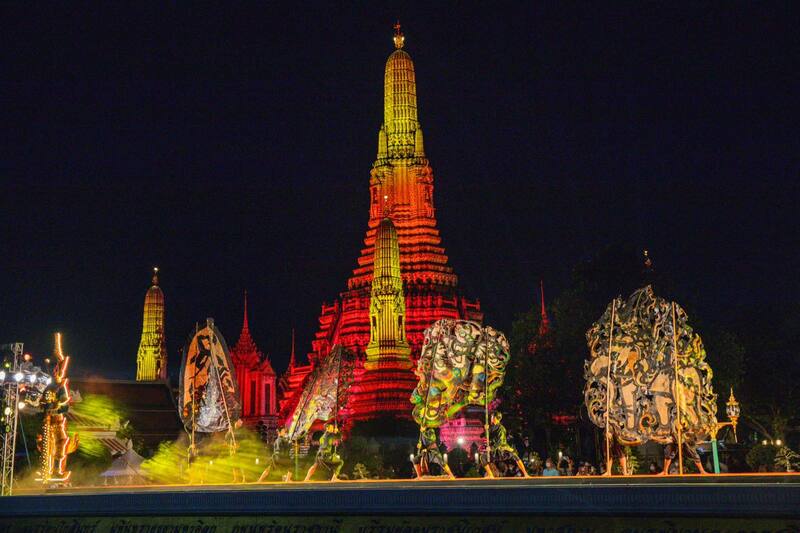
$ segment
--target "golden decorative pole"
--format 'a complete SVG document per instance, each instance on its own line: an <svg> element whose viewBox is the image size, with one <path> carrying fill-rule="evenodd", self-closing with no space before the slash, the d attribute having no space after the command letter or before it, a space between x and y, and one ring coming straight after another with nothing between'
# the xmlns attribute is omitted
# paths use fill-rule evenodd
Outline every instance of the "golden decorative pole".
<svg viewBox="0 0 800 533"><path fill-rule="evenodd" d="M192 411L192 422L191 443L189 457L189 466L198 455L196 444L196 416L199 410L199 404L197 396L196 378L199 371L195 366L195 371L192 377L192 385L191 389L192 399L191 407ZM199 331L199 323L196 322L195 327L195 337Z"/></svg>
<svg viewBox="0 0 800 533"><path fill-rule="evenodd" d="M677 441L679 465L679 474L683 475L682 436L682 417L681 415L682 393L679 374L679 366L678 362L679 356L677 348L677 332L676 309L676 304L672 301L673 344L673 360L675 379L675 399L676 411Z"/></svg>
<svg viewBox="0 0 800 533"><path fill-rule="evenodd" d="M724 422L715 422L712 431L711 437L713 462L714 462L714 473L719 475L720 469L717 434L720 429L726 426L731 426L734 434L734 441L738 442L736 431L738 423L738 419L741 413L739 404L735 397L731 387L730 396L726 405L726 413L730 421Z"/></svg>

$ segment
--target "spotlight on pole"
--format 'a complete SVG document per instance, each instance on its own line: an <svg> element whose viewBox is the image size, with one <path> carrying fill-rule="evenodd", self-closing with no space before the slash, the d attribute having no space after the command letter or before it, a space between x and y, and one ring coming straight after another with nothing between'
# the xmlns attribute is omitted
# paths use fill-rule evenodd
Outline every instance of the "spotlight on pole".
<svg viewBox="0 0 800 533"><path fill-rule="evenodd" d="M37 378L38 377L34 374L30 374L29 376L29 380L31 384L35 383Z"/></svg>
<svg viewBox="0 0 800 533"><path fill-rule="evenodd" d="M463 446L465 442L464 438L462 437L458 437L457 439L457 443L459 446Z"/></svg>
<svg viewBox="0 0 800 533"><path fill-rule="evenodd" d="M6 375L5 371L0 370L0 381L4 381L6 377Z"/></svg>
<svg viewBox="0 0 800 533"><path fill-rule="evenodd" d="M20 410L24 409L26 404L22 401L18 403L18 407Z"/></svg>
<svg viewBox="0 0 800 533"><path fill-rule="evenodd" d="M14 380L18 382L20 382L22 381L24 377L22 373L20 372L18 372L14 374Z"/></svg>

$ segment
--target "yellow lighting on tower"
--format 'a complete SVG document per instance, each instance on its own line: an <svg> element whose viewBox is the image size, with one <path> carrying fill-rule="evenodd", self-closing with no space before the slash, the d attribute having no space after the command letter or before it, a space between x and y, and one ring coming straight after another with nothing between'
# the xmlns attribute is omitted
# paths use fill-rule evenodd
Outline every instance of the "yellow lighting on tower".
<svg viewBox="0 0 800 533"><path fill-rule="evenodd" d="M146 293L144 305L142 333L137 356L137 381L144 381L167 380L167 355L164 331L165 299L159 284L158 274L159 268L154 266L153 270L152 285Z"/></svg>
<svg viewBox="0 0 800 533"><path fill-rule="evenodd" d="M398 359L406 361L411 365L410 348L406 338L405 323L405 298L402 284L397 231L390 218L384 218L377 231L370 308L370 341L366 349L367 361L364 368L375 368L381 360Z"/></svg>

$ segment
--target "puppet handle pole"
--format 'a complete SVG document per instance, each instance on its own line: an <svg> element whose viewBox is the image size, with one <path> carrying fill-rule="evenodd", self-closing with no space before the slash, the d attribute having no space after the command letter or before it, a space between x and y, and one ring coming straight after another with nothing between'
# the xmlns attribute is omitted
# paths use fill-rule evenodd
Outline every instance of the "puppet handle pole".
<svg viewBox="0 0 800 533"><path fill-rule="evenodd" d="M675 393L677 441L679 466L679 473L683 475L683 459L682 448L683 444L682 433L682 391L679 375L679 366L678 362L679 356L677 348L677 331L676 308L676 304L672 301L673 349L673 360L675 379Z"/></svg>
<svg viewBox="0 0 800 533"><path fill-rule="evenodd" d="M224 410L228 426L228 430L231 436L231 453L235 453L236 443L235 434L233 426L231 422L230 414L227 402L227 398L225 392L213 348L212 346L210 359L211 359L216 374L220 394L222 397ZM213 323L210 319L206 322L214 337L215 341L220 342L219 341L213 327Z"/></svg>
<svg viewBox="0 0 800 533"><path fill-rule="evenodd" d="M610 416L611 394L611 378L612 352L614 331L616 306L616 298L612 302L611 321L609 331L609 341L607 353L606 399L605 421L606 467L608 470L607 474L611 474L612 463L611 450Z"/></svg>
<svg viewBox="0 0 800 533"><path fill-rule="evenodd" d="M489 426L489 392L488 385L489 387L488 356L488 347L487 328L483 327L482 329L482 333L484 344L484 389L485 425L487 464L491 455L491 450Z"/></svg>

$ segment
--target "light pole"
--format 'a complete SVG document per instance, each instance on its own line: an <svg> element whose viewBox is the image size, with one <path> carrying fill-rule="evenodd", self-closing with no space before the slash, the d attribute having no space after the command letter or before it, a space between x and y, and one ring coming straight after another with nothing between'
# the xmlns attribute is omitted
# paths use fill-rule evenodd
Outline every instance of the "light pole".
<svg viewBox="0 0 800 533"><path fill-rule="evenodd" d="M717 435L720 429L730 425L733 430L735 442L738 442L736 430L740 413L740 407L738 402L734 396L732 389L731 390L730 396L726 404L726 411L729 421L723 422L716 422L713 427L711 437L712 451L714 467L714 473L719 475L720 471Z"/></svg>

